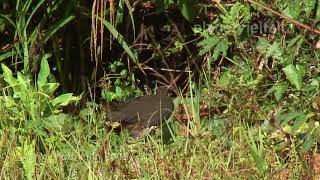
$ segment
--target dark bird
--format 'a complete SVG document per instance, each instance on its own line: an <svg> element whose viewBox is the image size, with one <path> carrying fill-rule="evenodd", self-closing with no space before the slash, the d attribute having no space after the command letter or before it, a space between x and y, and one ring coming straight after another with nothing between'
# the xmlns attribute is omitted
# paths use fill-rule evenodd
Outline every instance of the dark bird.
<svg viewBox="0 0 320 180"><path fill-rule="evenodd" d="M156 127L160 125L163 120L167 120L171 115L174 108L174 104L169 96L169 89L166 87L158 87L156 95L147 95L138 97L120 104L110 104L106 103L102 105L106 114L106 123L109 128L111 124L116 122L120 124L120 128L122 129L124 128L129 130L130 134L133 138L138 138L143 136L151 130Z"/></svg>

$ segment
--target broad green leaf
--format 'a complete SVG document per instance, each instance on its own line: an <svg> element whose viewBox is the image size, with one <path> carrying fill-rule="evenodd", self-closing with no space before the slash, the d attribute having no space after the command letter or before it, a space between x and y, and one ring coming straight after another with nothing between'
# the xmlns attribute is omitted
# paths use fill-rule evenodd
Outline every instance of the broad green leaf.
<svg viewBox="0 0 320 180"><path fill-rule="evenodd" d="M122 97L123 96L123 92L122 88L117 86L116 89L116 94L118 97Z"/></svg>
<svg viewBox="0 0 320 180"><path fill-rule="evenodd" d="M203 121L202 125L206 130L207 131L211 131L213 135L217 137L221 137L226 136L227 132L226 131L226 126L225 121L226 123L225 119L216 119L212 118L211 120L211 117L209 121Z"/></svg>
<svg viewBox="0 0 320 180"><path fill-rule="evenodd" d="M19 91L16 91L15 94L18 98L19 97L22 102L28 104L28 105L30 104L30 100L32 97L29 92L28 89L32 91L33 90L31 86L27 86L29 85L27 84L29 80L27 78L23 77L23 76L19 71L17 77L18 83L17 87L19 87Z"/></svg>
<svg viewBox="0 0 320 180"><path fill-rule="evenodd" d="M299 65L293 66L295 65L291 64L282 69L286 76L286 77L289 81L289 82L295 86L297 90L301 90L303 81L303 79L305 72L305 67L301 65Z"/></svg>
<svg viewBox="0 0 320 180"><path fill-rule="evenodd" d="M30 80L29 80L19 72L17 74L17 78L19 86L19 90L21 91L25 91L27 90L29 86L28 85Z"/></svg>
<svg viewBox="0 0 320 180"><path fill-rule="evenodd" d="M47 83L47 79L50 73L50 70L49 65L47 59L47 55L44 55L41 61L40 70L40 71L38 75L37 84L41 92L43 90L42 87Z"/></svg>
<svg viewBox="0 0 320 180"><path fill-rule="evenodd" d="M17 85L17 79L13 77L12 72L6 65L2 64L1 65L3 72L4 79L8 84L10 86L16 91L17 90L15 86Z"/></svg>
<svg viewBox="0 0 320 180"><path fill-rule="evenodd" d="M108 101L109 102L111 102L113 100L117 98L117 97L116 93L110 91L106 92L108 91L103 91L102 93L102 97Z"/></svg>
<svg viewBox="0 0 320 180"><path fill-rule="evenodd" d="M120 72L120 76L124 77L127 76L128 73L126 69L124 69Z"/></svg>
<svg viewBox="0 0 320 180"><path fill-rule="evenodd" d="M48 94L46 95L52 96L54 92L59 86L59 84L57 83L47 83L43 85L42 88L42 92Z"/></svg>
<svg viewBox="0 0 320 180"><path fill-rule="evenodd" d="M74 101L78 101L80 98L81 97L73 96L73 93L65 93L67 94L63 94L59 96L52 100L52 102L51 102L54 107L61 107L65 106Z"/></svg>
<svg viewBox="0 0 320 180"><path fill-rule="evenodd" d="M307 128L303 127L304 126L308 125L306 123L307 117L306 119L305 113L304 115L298 116L295 121L292 127L292 131L295 133L299 133L296 131L300 130L298 131L303 131Z"/></svg>
<svg viewBox="0 0 320 180"><path fill-rule="evenodd" d="M296 68L301 78L301 80L302 80L305 74L305 66L300 65L296 65Z"/></svg>
<svg viewBox="0 0 320 180"><path fill-rule="evenodd" d="M304 112L300 111L295 112L282 114L278 117L280 123L283 125L287 124L288 122L300 116L305 116Z"/></svg>
<svg viewBox="0 0 320 180"><path fill-rule="evenodd" d="M65 127L66 123L70 118L67 114L61 113L60 113L56 115L52 115L48 117L43 120L44 126L46 128L50 130L57 131L62 131Z"/></svg>

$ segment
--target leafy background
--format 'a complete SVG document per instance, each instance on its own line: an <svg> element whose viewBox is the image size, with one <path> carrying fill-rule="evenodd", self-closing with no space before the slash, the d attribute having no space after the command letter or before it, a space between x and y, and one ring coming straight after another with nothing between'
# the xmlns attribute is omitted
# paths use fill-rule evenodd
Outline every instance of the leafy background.
<svg viewBox="0 0 320 180"><path fill-rule="evenodd" d="M95 0L91 1L76 0L70 1L57 0L17 1L2 0L0 4L0 88L0 157L1 177L34 179L87 178L94 179L107 177L124 179L133 178L168 178L173 179L228 178L268 178L287 179L319 177L319 155L318 151L320 98L319 93L319 39L317 33L293 24L288 20L296 20L314 29L320 29L320 4L317 0L295 1L257 1L262 5L273 9L288 17L284 19L263 9L249 1L202 1L198 0L112 1ZM148 137L131 141L127 132L117 134L104 130L103 114L99 101L120 101L151 92L158 85L170 85L175 93L175 113L164 126Z"/></svg>

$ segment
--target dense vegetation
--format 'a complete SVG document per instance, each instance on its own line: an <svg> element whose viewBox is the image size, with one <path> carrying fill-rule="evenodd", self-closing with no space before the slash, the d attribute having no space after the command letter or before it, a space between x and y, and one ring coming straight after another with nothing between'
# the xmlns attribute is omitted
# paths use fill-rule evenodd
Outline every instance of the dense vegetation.
<svg viewBox="0 0 320 180"><path fill-rule="evenodd" d="M319 178L320 169L318 143L320 136L319 120L320 116L320 65L319 54L320 3L316 0L292 0L256 1L176 0L133 1L126 0L112 1L95 0L91 2L82 0L65 1L61 0L27 0L23 1L1 0L0 21L0 178L11 179L67 179L71 178L106 179L118 178L177 179L273 178L280 179ZM159 85L170 85L175 94L175 111L170 120L147 137L136 140L130 138L127 131L117 134L104 129L104 115L100 106L101 101L121 101L150 92Z"/></svg>

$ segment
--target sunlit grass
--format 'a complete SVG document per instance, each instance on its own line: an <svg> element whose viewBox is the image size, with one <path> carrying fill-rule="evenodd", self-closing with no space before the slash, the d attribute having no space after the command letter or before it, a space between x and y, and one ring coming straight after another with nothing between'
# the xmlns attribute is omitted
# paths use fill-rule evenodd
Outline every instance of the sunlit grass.
<svg viewBox="0 0 320 180"><path fill-rule="evenodd" d="M260 95L251 93L256 91L248 87L234 83L228 89L208 82L206 87L193 88L186 96L179 96L174 99L176 109L180 104L187 118L183 121L178 120L179 116L176 113L160 127L145 137L136 140L129 137L129 133L125 131L119 134L104 129L104 115L98 104L90 102L77 116L68 116L61 130L44 130L41 137L25 133L23 127L2 124L4 128L0 129L1 177L10 179L14 178L59 179L72 179L76 178L85 179L91 178L96 179L139 179L143 178L152 179L232 179L236 178L243 179L249 178L258 179L265 177L300 177L301 173L309 175L312 171L298 151L300 140L291 136L291 145L285 144L283 149L279 150L279 145L274 143L282 142L282 136L269 132L275 132L276 128L267 123L271 116L272 103L267 101L260 101ZM0 110L7 122L15 116L13 112L7 111L8 107L1 106ZM214 111L203 117L200 116L202 109L201 103L207 103ZM22 122L28 119L19 120Z"/></svg>

